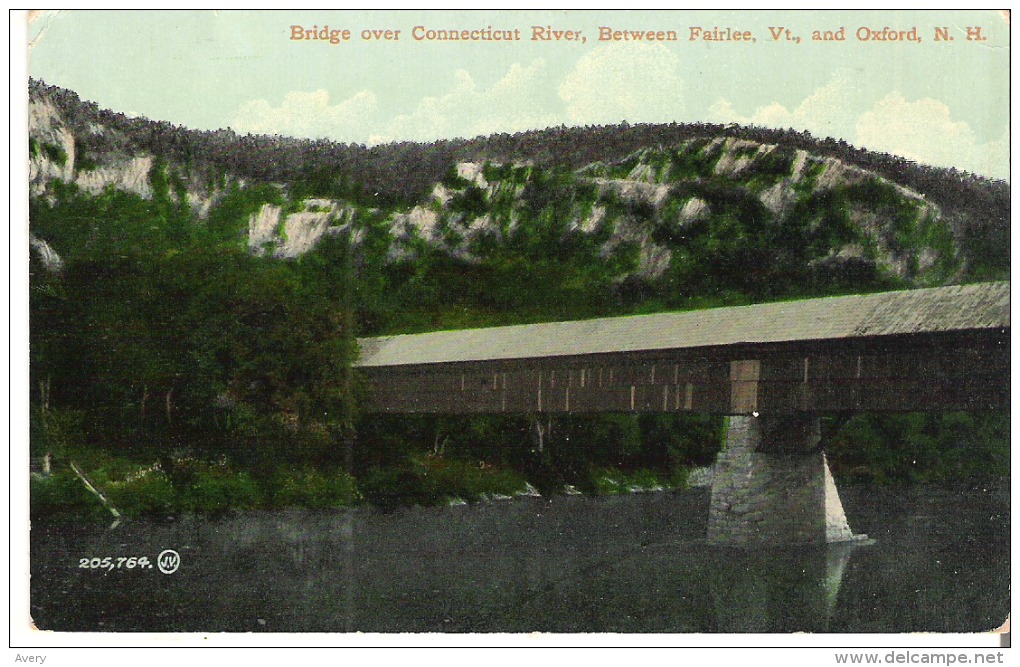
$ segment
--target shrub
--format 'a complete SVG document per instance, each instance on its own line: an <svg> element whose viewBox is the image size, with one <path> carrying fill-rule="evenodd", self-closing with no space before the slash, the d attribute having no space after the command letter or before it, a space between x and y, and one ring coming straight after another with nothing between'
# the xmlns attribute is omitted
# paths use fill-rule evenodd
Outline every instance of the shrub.
<svg viewBox="0 0 1020 667"><path fill-rule="evenodd" d="M614 468L598 469L592 472L591 485L590 491L597 495L617 495L625 492L622 476L618 470Z"/></svg>
<svg viewBox="0 0 1020 667"><path fill-rule="evenodd" d="M970 482L1009 475L1010 444L1009 433L1010 416L1006 414L961 412L938 414L913 413L903 414L857 414L838 426L827 447L830 462L837 477L881 484Z"/></svg>
<svg viewBox="0 0 1020 667"><path fill-rule="evenodd" d="M692 468L682 465L674 468L671 474L666 478L667 484L667 488L674 489L685 489L689 487L689 479Z"/></svg>
<svg viewBox="0 0 1020 667"><path fill-rule="evenodd" d="M79 144L75 159L75 170L78 172L91 171L97 169L99 165L93 157L84 151L84 150Z"/></svg>
<svg viewBox="0 0 1020 667"><path fill-rule="evenodd" d="M42 142L41 147L42 153L51 161L60 166L64 166L66 163L68 158L67 154L60 146L46 142Z"/></svg>
<svg viewBox="0 0 1020 667"><path fill-rule="evenodd" d="M154 466L134 473L122 481L108 483L105 488L106 494L113 506L127 516L165 515L174 508L176 500L174 490L168 477Z"/></svg>
<svg viewBox="0 0 1020 667"><path fill-rule="evenodd" d="M751 155L757 155L748 166L738 177L748 183L749 187L761 189L770 186L786 177L791 175L792 168L795 161L796 154L793 149L785 148L777 148L765 153L757 154L758 148L753 148Z"/></svg>
<svg viewBox="0 0 1020 667"><path fill-rule="evenodd" d="M435 504L439 499L426 497L420 477L407 467L371 467L359 480L359 485L364 495L369 501L385 510L391 510L397 507L418 504Z"/></svg>
<svg viewBox="0 0 1020 667"><path fill-rule="evenodd" d="M689 143L679 148L670 155L671 162L670 179L674 181L688 180L708 177L713 174L715 165L718 160L719 156L715 151L708 151L704 150L706 143L703 139Z"/></svg>
<svg viewBox="0 0 1020 667"><path fill-rule="evenodd" d="M424 488L429 496L438 498L457 497L472 501L480 500L484 494L499 494L508 495L525 490L526 480L514 471L482 462L470 462L433 456L428 456L416 462L423 471Z"/></svg>
<svg viewBox="0 0 1020 667"><path fill-rule="evenodd" d="M488 205L485 193L482 189L472 183L467 186L464 190L453 195L447 204L450 210L456 212L465 214L468 218L474 218L485 214L488 210Z"/></svg>
<svg viewBox="0 0 1020 667"><path fill-rule="evenodd" d="M592 469L589 482L581 485L588 491L597 495L616 495L630 493L637 491L660 489L680 489L687 488L689 469L685 466L679 466L671 471L665 471L648 468L639 468L631 470L623 470L613 467Z"/></svg>
<svg viewBox="0 0 1020 667"><path fill-rule="evenodd" d="M271 493L274 505L279 507L298 506L313 508L332 508L349 506L363 497L358 490L355 478L344 471L323 472L314 469L282 470L270 478Z"/></svg>
<svg viewBox="0 0 1020 667"><path fill-rule="evenodd" d="M221 513L231 510L251 509L262 504L262 496L260 488L247 472L235 472L222 465L211 465L199 463L194 465L192 480L188 486L174 489L178 495L181 507L186 510L204 513Z"/></svg>
<svg viewBox="0 0 1020 667"><path fill-rule="evenodd" d="M452 190L460 190L465 188L472 183L459 175L456 164L451 164L441 181L443 185Z"/></svg>
<svg viewBox="0 0 1020 667"><path fill-rule="evenodd" d="M110 513L70 470L57 472L48 477L32 476L30 483L30 515L32 520L101 520L110 518Z"/></svg>
<svg viewBox="0 0 1020 667"><path fill-rule="evenodd" d="M413 504L436 505L453 498L477 501L490 494L510 495L524 490L528 486L525 478L512 469L487 463L445 458L429 454L424 456L414 456L398 467L371 468L361 481L361 487L365 495L371 502L387 509Z"/></svg>
<svg viewBox="0 0 1020 667"><path fill-rule="evenodd" d="M498 164L486 162L483 167L482 174L486 181L490 182L494 182L507 179L512 178L514 173L514 165L510 163L502 164Z"/></svg>

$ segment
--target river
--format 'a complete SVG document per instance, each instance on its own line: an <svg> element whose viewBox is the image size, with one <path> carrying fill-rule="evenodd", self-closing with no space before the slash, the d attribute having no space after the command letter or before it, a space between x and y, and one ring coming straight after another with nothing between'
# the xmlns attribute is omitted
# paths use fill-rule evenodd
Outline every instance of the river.
<svg viewBox="0 0 1020 667"><path fill-rule="evenodd" d="M709 547L704 541L710 496L706 489L595 498L574 496L531 498L448 507L408 508L389 513L366 507L345 511L295 510L245 513L221 518L187 517L157 522L128 521L112 529L106 526L35 524L31 533L31 614L39 628L64 631L233 632L641 632L686 633L741 632L979 632L998 627L1009 613L1010 557L1008 480L995 487L956 491L924 486L901 489L848 485L840 492L854 531L868 533L875 543L865 546L745 551ZM117 558L146 556L151 567L124 560L116 568ZM163 550L176 550L180 561L158 559ZM113 570L89 566L108 556Z"/></svg>

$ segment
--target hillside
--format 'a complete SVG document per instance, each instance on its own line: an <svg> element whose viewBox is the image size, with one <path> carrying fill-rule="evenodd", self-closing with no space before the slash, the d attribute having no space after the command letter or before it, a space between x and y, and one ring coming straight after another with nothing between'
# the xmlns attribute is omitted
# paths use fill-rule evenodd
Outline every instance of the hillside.
<svg viewBox="0 0 1020 667"><path fill-rule="evenodd" d="M658 469L673 480L678 467L707 463L718 446L718 424L707 418L611 416L562 421L556 433L590 448L553 448L537 455L527 445L530 426L525 417L458 421L437 417L398 421L357 416L358 384L351 369L356 336L601 316L1005 278L1009 270L1008 185L772 130L694 125L564 128L464 140L372 147L194 131L102 110L68 91L30 83L30 175L32 448L35 455L73 456L108 474L114 495L144 511L352 502L363 495L385 505L397 497L437 501L470 478L472 491L520 488L524 479L546 489L575 483L592 489L607 465L619 470Z"/></svg>
<svg viewBox="0 0 1020 667"><path fill-rule="evenodd" d="M703 126L660 126L555 130L426 145L392 145L373 148L265 137L239 137L230 132L201 133L103 111L65 91L32 82L30 127L32 195L59 207L63 196L100 196L110 188L149 200L159 196L187 205L193 227L231 226L219 232L247 244L254 253L293 259L310 251L325 237L344 235L358 247L359 271L387 275L391 288L418 262L449 264L496 284L528 277L506 274L509 264L529 262L529 272L542 271L544 262L573 265L571 275L551 276L553 281L578 283L590 308L548 314L563 317L686 306L704 299L767 298L1002 277L1008 268L1008 189L1004 184L927 168L842 147L846 160L833 157L833 146L793 134L794 142L772 143L738 136L783 136L769 131ZM479 322L538 318L497 296L464 304L482 311ZM61 255L74 251L60 244L66 230L51 230L33 223L34 242ZM366 334L407 328L365 311ZM239 198L254 210L228 222L222 220ZM910 175L905 181L926 186L921 192L882 174ZM403 305L423 305L418 295ZM659 142L672 132L675 143Z"/></svg>

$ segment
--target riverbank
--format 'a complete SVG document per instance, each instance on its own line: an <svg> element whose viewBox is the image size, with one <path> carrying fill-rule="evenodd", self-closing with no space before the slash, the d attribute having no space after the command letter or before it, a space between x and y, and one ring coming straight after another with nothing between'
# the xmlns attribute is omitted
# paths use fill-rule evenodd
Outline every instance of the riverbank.
<svg viewBox="0 0 1020 667"><path fill-rule="evenodd" d="M516 497L570 495L608 496L688 488L689 468L682 466L670 471L642 468L627 470L616 467L594 467L568 481L548 474L534 484L518 471L505 465L428 455L410 457L403 465L372 468L359 478L341 469L321 469L281 466L272 471L250 470L231 465L225 457L213 462L189 457L170 457L164 462L141 463L95 450L81 450L53 464L49 473L33 472L30 482L32 520L61 521L104 521L112 518L155 518L185 514L216 515L247 510L332 509L371 505L390 511L403 506L443 506L512 499Z"/></svg>

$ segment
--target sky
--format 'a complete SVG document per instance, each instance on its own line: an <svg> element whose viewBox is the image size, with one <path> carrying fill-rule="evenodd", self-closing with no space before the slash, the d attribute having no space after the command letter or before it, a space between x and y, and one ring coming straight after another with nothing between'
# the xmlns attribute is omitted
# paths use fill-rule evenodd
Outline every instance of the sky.
<svg viewBox="0 0 1020 667"><path fill-rule="evenodd" d="M732 122L804 130L929 164L957 168L997 178L1009 179L1009 20L999 11L468 11L69 11L37 13L29 25L29 75L72 90L103 107L195 128L319 138L371 145L402 140L425 141L564 125L655 122ZM442 41L413 38L428 30L482 30L490 27L499 31L519 30L520 41ZM600 41L601 27L617 31L676 31L677 41ZM296 27L351 31L349 41L292 40ZM534 26L579 33L582 40L532 40ZM703 35L719 28L754 40L704 40ZM915 29L920 41L878 39L893 32ZM812 41L814 31L838 34L842 26L845 40ZM967 27L980 28L983 40L967 39ZM399 39L386 40L384 30L400 30ZM702 28L702 35L691 41L693 27ZM948 38L936 41L936 27Z"/></svg>

